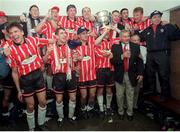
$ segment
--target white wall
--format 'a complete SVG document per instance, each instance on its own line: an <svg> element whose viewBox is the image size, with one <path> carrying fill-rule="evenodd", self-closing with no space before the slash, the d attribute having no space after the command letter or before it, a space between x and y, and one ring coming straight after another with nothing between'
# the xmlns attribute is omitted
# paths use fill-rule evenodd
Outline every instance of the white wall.
<svg viewBox="0 0 180 132"><path fill-rule="evenodd" d="M49 8L50 9L52 6L56 5L60 7L60 15L66 15L66 8L68 4L75 4L78 10L78 15L81 15L81 10L84 6L88 6L92 9L92 13L94 14L99 11L105 9L111 11L115 9L121 10L119 9L126 7L128 8L130 12L130 16L132 16L132 9L138 6L142 6L144 9L145 15L149 15L153 10L157 10L164 11L170 8L180 5L180 0L0 0L0 10L4 10L8 15L21 15L23 11L24 12L28 12L29 7L33 4L35 4L39 6L41 15L45 15ZM169 18L169 13L170 12L166 11L164 17L164 19L168 20Z"/></svg>

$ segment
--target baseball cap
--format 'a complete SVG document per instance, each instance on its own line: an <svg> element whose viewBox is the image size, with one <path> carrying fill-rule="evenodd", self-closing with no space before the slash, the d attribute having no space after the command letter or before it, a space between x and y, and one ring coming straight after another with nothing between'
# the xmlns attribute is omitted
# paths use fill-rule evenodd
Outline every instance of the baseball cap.
<svg viewBox="0 0 180 132"><path fill-rule="evenodd" d="M6 12L0 11L0 17L6 17L8 16L4 13Z"/></svg>
<svg viewBox="0 0 180 132"><path fill-rule="evenodd" d="M59 9L60 10L58 6L54 6L50 9L53 10L57 10L59 13Z"/></svg>
<svg viewBox="0 0 180 132"><path fill-rule="evenodd" d="M78 35L83 32L86 31L90 31L88 29L83 26L79 27L77 31L77 35Z"/></svg>
<svg viewBox="0 0 180 132"><path fill-rule="evenodd" d="M154 15L158 15L162 16L163 14L163 13L157 10L153 11L150 15L150 17L151 19Z"/></svg>

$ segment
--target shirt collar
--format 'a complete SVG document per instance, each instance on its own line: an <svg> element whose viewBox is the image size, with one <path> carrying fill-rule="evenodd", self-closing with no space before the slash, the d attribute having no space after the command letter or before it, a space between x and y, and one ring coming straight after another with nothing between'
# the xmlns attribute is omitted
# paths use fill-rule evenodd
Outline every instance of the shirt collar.
<svg viewBox="0 0 180 132"><path fill-rule="evenodd" d="M129 49L129 43L126 44L127 47L125 48ZM124 48L125 44L124 43L120 43L122 44L122 48Z"/></svg>
<svg viewBox="0 0 180 132"><path fill-rule="evenodd" d="M67 20L70 20L69 16L67 16ZM76 21L77 20L76 16L73 21ZM71 21L72 21L72 20L71 19Z"/></svg>

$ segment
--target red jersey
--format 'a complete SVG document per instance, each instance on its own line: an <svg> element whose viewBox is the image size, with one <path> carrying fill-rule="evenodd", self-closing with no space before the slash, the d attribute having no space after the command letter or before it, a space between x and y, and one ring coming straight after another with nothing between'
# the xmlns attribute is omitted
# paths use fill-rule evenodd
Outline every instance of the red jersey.
<svg viewBox="0 0 180 132"><path fill-rule="evenodd" d="M134 20L132 24L134 25L132 26L138 26L139 30L142 31L148 27L149 27L151 23L149 19L146 19L145 21L138 23L137 24Z"/></svg>
<svg viewBox="0 0 180 132"><path fill-rule="evenodd" d="M80 55L81 57L82 55L82 59L79 63L80 67L79 79L79 82L84 82L94 80L96 79L95 62L95 58L94 45L94 41L90 41L92 40L90 38L87 44L88 45L82 45L76 48L78 49L76 49L77 51Z"/></svg>
<svg viewBox="0 0 180 132"><path fill-rule="evenodd" d="M93 30L93 22L91 21L87 21L82 18L84 17L79 17L79 21L81 22L79 22L81 26L83 26L89 30Z"/></svg>
<svg viewBox="0 0 180 132"><path fill-rule="evenodd" d="M60 16L59 19L59 23L58 21L59 24L63 29L64 27L68 35L69 39L76 39L76 33L78 28L80 27L79 18L75 18L75 20L71 20L67 17L69 16Z"/></svg>
<svg viewBox="0 0 180 132"><path fill-rule="evenodd" d="M103 56L104 51L111 52L112 42L107 40L108 39L104 40L103 40L100 45L95 47L96 64L96 68L98 69L99 68L112 68L112 66L110 62L110 58L108 56L106 57Z"/></svg>
<svg viewBox="0 0 180 132"><path fill-rule="evenodd" d="M82 18L84 17L79 17L79 22L81 26L83 26L90 31L92 31L96 36L97 34L97 33L94 27L93 26L93 22L91 21L87 21ZM95 37L89 36L92 37L91 39Z"/></svg>
<svg viewBox="0 0 180 132"><path fill-rule="evenodd" d="M118 22L124 26L127 24L131 26L132 25L132 21L129 17L127 20L120 20L120 22Z"/></svg>
<svg viewBox="0 0 180 132"><path fill-rule="evenodd" d="M0 44L0 48L6 48L11 46L12 44L12 40L1 40Z"/></svg>
<svg viewBox="0 0 180 132"><path fill-rule="evenodd" d="M68 55L67 50L67 45L57 46L56 44L57 56L59 61L60 67L59 65L59 69L56 69L55 56L53 50L51 53L48 59L49 59L49 63L50 62L53 73L53 74L60 73L67 73L67 61L68 63L67 58ZM73 57L72 53L73 55L73 50L70 50L70 55L69 55L71 66L72 71L74 67L73 60L72 61Z"/></svg>
<svg viewBox="0 0 180 132"><path fill-rule="evenodd" d="M48 22L44 23L43 27L40 29L42 30L37 33L45 35L45 38L49 39L53 38L53 34L54 34L56 29L52 26L51 22L47 21Z"/></svg>
<svg viewBox="0 0 180 132"><path fill-rule="evenodd" d="M25 43L19 44L21 45L12 44L10 47L11 54L8 56L9 62L11 64L9 64L11 68L16 67L17 67L19 75L22 76L22 75L26 75L31 72L37 69L41 68L43 62L41 57L38 51L38 46L45 46L43 45L48 44L48 40L43 39L41 38L33 37L29 37L25 39Z"/></svg>

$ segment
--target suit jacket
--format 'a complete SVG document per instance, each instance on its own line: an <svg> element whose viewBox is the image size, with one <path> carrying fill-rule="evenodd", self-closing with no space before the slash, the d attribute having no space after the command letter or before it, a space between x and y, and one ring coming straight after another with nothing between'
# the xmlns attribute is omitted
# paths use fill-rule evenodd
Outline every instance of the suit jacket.
<svg viewBox="0 0 180 132"><path fill-rule="evenodd" d="M129 59L129 66L128 73L131 84L133 87L137 85L137 76L139 75L143 75L144 65L143 66L143 61L140 57L140 49L139 45L129 42L129 46L131 53L131 57ZM115 44L113 45L111 50L113 55L113 58L110 60L115 69L114 76L115 81L116 81L121 84L122 82L123 84L124 71L124 67L123 58L122 60L121 56L123 53L122 45L121 42L119 44Z"/></svg>

